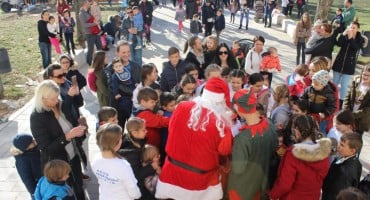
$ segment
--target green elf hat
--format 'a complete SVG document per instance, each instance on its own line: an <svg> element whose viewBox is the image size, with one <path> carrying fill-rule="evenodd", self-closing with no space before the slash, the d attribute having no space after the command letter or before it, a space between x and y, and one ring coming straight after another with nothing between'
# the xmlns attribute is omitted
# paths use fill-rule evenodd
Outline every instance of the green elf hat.
<svg viewBox="0 0 370 200"><path fill-rule="evenodd" d="M242 89L238 91L234 94L232 102L234 108L237 112L242 113L248 114L256 112L257 102L256 96L252 88L248 89Z"/></svg>

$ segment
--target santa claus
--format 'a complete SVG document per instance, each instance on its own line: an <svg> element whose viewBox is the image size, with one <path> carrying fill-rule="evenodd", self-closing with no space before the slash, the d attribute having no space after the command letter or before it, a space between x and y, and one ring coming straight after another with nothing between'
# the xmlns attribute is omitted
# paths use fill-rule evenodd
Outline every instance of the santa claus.
<svg viewBox="0 0 370 200"><path fill-rule="evenodd" d="M229 91L228 87L225 81L219 78L211 78L206 84L202 95L191 101L184 102L178 105L171 118L169 126L169 134L166 149L167 157L158 182L156 190L156 198L165 199L180 199L184 200L205 199L221 199L223 195L219 171L219 155L230 155L232 146L232 136L230 127L231 123L231 113L228 107Z"/></svg>

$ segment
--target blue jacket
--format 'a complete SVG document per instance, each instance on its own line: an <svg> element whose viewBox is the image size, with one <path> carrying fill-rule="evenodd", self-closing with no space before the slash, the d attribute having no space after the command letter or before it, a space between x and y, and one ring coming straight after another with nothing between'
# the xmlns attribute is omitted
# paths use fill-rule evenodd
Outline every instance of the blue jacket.
<svg viewBox="0 0 370 200"><path fill-rule="evenodd" d="M47 180L45 176L43 176L39 181L35 192L34 195L35 200L47 200L51 199L62 200L73 200L77 199L74 197L73 190L65 183L56 184L58 183L52 183Z"/></svg>

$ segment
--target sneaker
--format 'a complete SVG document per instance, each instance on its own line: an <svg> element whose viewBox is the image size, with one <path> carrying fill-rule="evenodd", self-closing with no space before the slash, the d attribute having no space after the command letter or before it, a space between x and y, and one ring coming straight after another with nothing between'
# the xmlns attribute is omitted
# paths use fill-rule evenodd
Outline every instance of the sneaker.
<svg viewBox="0 0 370 200"><path fill-rule="evenodd" d="M141 49L143 47L139 45L134 48L136 49Z"/></svg>

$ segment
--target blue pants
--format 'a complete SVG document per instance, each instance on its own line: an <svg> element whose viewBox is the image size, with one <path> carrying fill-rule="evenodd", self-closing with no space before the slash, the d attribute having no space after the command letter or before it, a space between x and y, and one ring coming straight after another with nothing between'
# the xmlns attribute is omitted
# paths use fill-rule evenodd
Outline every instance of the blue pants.
<svg viewBox="0 0 370 200"><path fill-rule="evenodd" d="M42 64L44 69L46 69L47 68L50 63L51 65L51 54L52 56L51 49L51 44L49 43L43 42L39 42L40 54L41 52L42 60Z"/></svg>
<svg viewBox="0 0 370 200"><path fill-rule="evenodd" d="M140 47L136 47L139 46L135 44L131 44L130 47L131 56L131 60L135 62L141 66L142 64L142 40L140 40L141 44L140 42Z"/></svg>
<svg viewBox="0 0 370 200"><path fill-rule="evenodd" d="M340 73L335 71L333 71L333 82L340 86L340 90L339 94L340 100L344 100L345 96L347 95L348 89L350 86L350 85L353 75L349 75Z"/></svg>
<svg viewBox="0 0 370 200"><path fill-rule="evenodd" d="M96 45L98 51L102 49L101 41L100 40L100 35L88 34L86 34L87 46L87 51L86 60L87 64L91 65L92 61L93 51L94 53L94 45Z"/></svg>
<svg viewBox="0 0 370 200"><path fill-rule="evenodd" d="M249 20L249 11L246 11L245 15L244 13L241 13L240 20L240 27L238 28L242 28L242 25L244 17L246 18L246 30L248 28Z"/></svg>

